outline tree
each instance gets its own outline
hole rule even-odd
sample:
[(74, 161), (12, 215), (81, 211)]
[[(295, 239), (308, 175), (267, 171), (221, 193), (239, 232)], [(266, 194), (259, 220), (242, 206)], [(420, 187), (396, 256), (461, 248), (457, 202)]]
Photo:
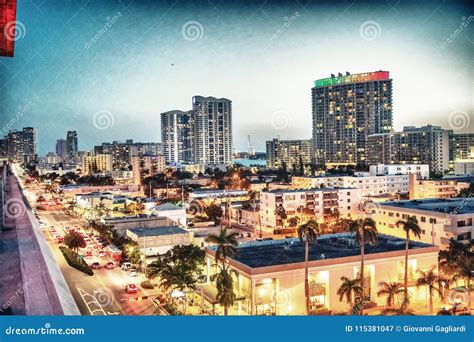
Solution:
[(289, 226), (295, 228), (298, 223), (299, 220), (298, 217), (294, 216), (292, 217), (288, 220), (288, 222)]
[(224, 315), (227, 316), (228, 314), (228, 308), (233, 305), (237, 297), (234, 291), (233, 287), (234, 282), (232, 276), (232, 272), (227, 268), (221, 268), (220, 272), (216, 273), (210, 280), (215, 281), (217, 292), (216, 299), (224, 308)]
[(282, 161), (281, 167), (277, 170), (276, 175), (277, 175), (276, 180), (278, 181), (282, 181), (288, 183), (289, 181), (289, 176), (286, 163), (285, 161)]
[(410, 233), (419, 238), (421, 237), (421, 229), (418, 224), (418, 222), (415, 216), (410, 216), (405, 220), (400, 220), (396, 222), (396, 227), (401, 227), (405, 232), (406, 236), (405, 247), (404, 280), (404, 302), (408, 302), (408, 257), (409, 249)]
[(220, 205), (212, 203), (211, 203), (204, 208), (204, 211), (208, 218), (213, 221), (217, 225), (222, 217), (223, 213), (223, 211)]
[(305, 171), (304, 167), (303, 158), (302, 160), (302, 156), (300, 153), (299, 158), (299, 176), (304, 176)]
[(433, 315), (433, 296), (435, 292), (441, 297), (443, 297), (443, 293), (439, 285), (441, 279), (434, 270), (434, 266), (427, 271), (417, 270), (420, 275), (416, 282), (417, 287), (426, 286), (428, 290), (429, 300), (429, 310), (431, 315)]
[(471, 254), (471, 256), (464, 256), (460, 257), (456, 264), (456, 270), (452, 278), (453, 282), (459, 279), (463, 279), (465, 283), (465, 286), (467, 294), (467, 312), (469, 316), (471, 313), (471, 296), (470, 292), (471, 288), (471, 281), (473, 277), (474, 263), (474, 258)]
[(287, 218), (287, 214), (285, 208), (282, 206), (280, 205), (276, 207), (275, 213), (277, 217), (281, 220), (281, 226), (283, 229), (284, 225), (284, 222)]
[(339, 301), (342, 301), (345, 296), (346, 300), (350, 307), (350, 310), (352, 310), (354, 303), (354, 299), (355, 295), (362, 295), (362, 288), (360, 284), (360, 279), (356, 278), (354, 279), (350, 279), (342, 275), (341, 282), (342, 282), (337, 291), (337, 293), (339, 296)]
[(459, 191), (457, 197), (461, 197), (470, 198), (474, 195), (474, 183), (470, 183), (469, 187), (468, 188), (464, 188)]
[(385, 309), (380, 313), (383, 315), (387, 315), (391, 316), (394, 315), (398, 316), (403, 315), (414, 315), (414, 311), (409, 308), (409, 301), (407, 300), (403, 300), (403, 301), (398, 308), (389, 308)]
[[(365, 218), (352, 221), (349, 226), (349, 230), (355, 234), (355, 237), (360, 246), (361, 254), (360, 279), (362, 290), (365, 286), (364, 280), (365, 274), (364, 261), (365, 263), (365, 244), (372, 244), (376, 243), (377, 239), (377, 232), (376, 225), (373, 219), (369, 218)], [(361, 298), (362, 303), (360, 310), (360, 314), (363, 315), (363, 311), (364, 291), (362, 291)]]
[(224, 314), (228, 315), (228, 308), (233, 305), (236, 297), (233, 291), (233, 280), (229, 270), (229, 266), (226, 265), (227, 261), (227, 257), (233, 257), (237, 252), (238, 240), (237, 242), (238, 233), (231, 232), (227, 233), (227, 228), (221, 228), (219, 235), (213, 234), (208, 236), (206, 240), (209, 243), (215, 244), (217, 247), (215, 253), (215, 260), (217, 265), (221, 265), (221, 271), (214, 276), (211, 280), (215, 280), (216, 284), (217, 294), (216, 298), (224, 308)]
[(227, 227), (222, 227), (219, 234), (211, 234), (206, 238), (206, 242), (217, 245), (217, 248), (215, 254), (215, 260), (217, 264), (221, 263), (224, 269), (228, 257), (233, 257), (237, 252), (238, 241), (237, 240), (239, 234), (235, 232), (228, 232)]
[(390, 282), (382, 281), (378, 283), (378, 285), (379, 289), (377, 293), (377, 296), (387, 296), (386, 301), (386, 309), (395, 309), (395, 303), (400, 295), (404, 293), (404, 290), (399, 282)]
[(76, 254), (76, 258), (78, 256), (78, 252), (79, 248), (85, 248), (87, 244), (86, 243), (83, 237), (79, 232), (75, 231), (71, 231), (66, 234), (64, 238), (64, 242), (68, 247), (70, 249)]
[(177, 245), (163, 255), (159, 256), (157, 260), (149, 264), (147, 268), (147, 275), (149, 278), (160, 277), (160, 286), (167, 291), (178, 290), (185, 293), (184, 302), (183, 314), (186, 314), (187, 304), (187, 291), (196, 289), (197, 279), (200, 274), (205, 263), (205, 252), (195, 245)]
[(310, 220), (298, 228), (298, 236), (301, 241), (305, 240), (305, 287), (306, 309), (308, 316), (311, 310), (310, 302), (309, 283), (309, 270), (308, 266), (309, 248), (309, 244), (317, 244), (317, 239), (320, 234), (320, 230), (319, 225), (316, 220)]

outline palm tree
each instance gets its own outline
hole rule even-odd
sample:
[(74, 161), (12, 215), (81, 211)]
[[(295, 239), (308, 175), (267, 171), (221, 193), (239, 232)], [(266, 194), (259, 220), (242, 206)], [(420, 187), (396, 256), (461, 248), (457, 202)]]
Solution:
[(320, 230), (319, 225), (317, 221), (311, 219), (307, 222), (298, 228), (298, 236), (301, 241), (305, 240), (305, 291), (306, 305), (306, 309), (308, 316), (310, 313), (310, 304), (309, 281), (309, 270), (308, 265), (309, 247), (309, 243), (317, 244), (317, 239), (320, 234)]
[(408, 300), (404, 300), (398, 308), (389, 308), (385, 309), (380, 313), (383, 315), (394, 315), (398, 316), (403, 315), (415, 315), (415, 314), (413, 310), (409, 308), (409, 302)]
[(362, 288), (361, 299), (361, 304), (360, 313), (362, 316), (363, 312), (364, 292), (364, 282), (365, 270), (364, 266), (365, 258), (365, 243), (371, 244), (376, 243), (377, 239), (377, 233), (376, 224), (374, 220), (370, 218), (366, 218), (364, 219), (359, 219), (352, 221), (349, 226), (349, 231), (355, 233), (355, 237), (360, 246), (361, 254), (360, 279), (360, 283)]
[(78, 252), (79, 248), (83, 248), (86, 247), (86, 243), (83, 237), (79, 232), (75, 231), (70, 231), (70, 232), (66, 234), (64, 238), (64, 242), (68, 247), (70, 249), (76, 254), (76, 258), (78, 256)]
[(386, 303), (386, 309), (395, 309), (395, 303), (398, 298), (400, 294), (404, 293), (404, 290), (399, 282), (390, 282), (382, 281), (378, 283), (379, 289), (377, 293), (377, 296), (387, 296)]
[(223, 227), (218, 235), (210, 235), (206, 238), (206, 242), (215, 244), (217, 247), (215, 254), (215, 260), (217, 264), (221, 263), (221, 271), (210, 279), (216, 282), (217, 295), (216, 298), (220, 304), (224, 307), (224, 314), (228, 315), (228, 308), (233, 305), (236, 298), (233, 288), (233, 280), (228, 267), (226, 265), (227, 261), (227, 257), (233, 257), (237, 252), (238, 243), (237, 238), (239, 234), (234, 232), (227, 232), (227, 227)]
[(415, 216), (409, 216), (406, 221), (400, 220), (396, 222), (396, 226), (401, 227), (405, 231), (406, 235), (405, 247), (404, 280), (404, 301), (407, 302), (408, 300), (408, 255), (409, 249), (410, 233), (419, 238), (421, 237), (421, 229), (418, 224), (418, 222)]
[(352, 279), (350, 279), (344, 276), (340, 278), (342, 282), (340, 286), (337, 291), (337, 293), (339, 296), (339, 301), (343, 301), (344, 296), (350, 307), (351, 311), (354, 305), (354, 296), (362, 293), (362, 288), (360, 284), (360, 279), (356, 278)]
[(210, 280), (215, 281), (216, 285), (217, 292), (216, 299), (224, 308), (224, 315), (227, 316), (228, 314), (228, 308), (233, 305), (237, 297), (234, 291), (233, 287), (234, 282), (232, 277), (232, 273), (228, 268), (222, 268), (221, 271), (212, 276)]
[(427, 271), (417, 270), (420, 275), (416, 283), (417, 287), (423, 286), (427, 286), (428, 290), (429, 298), (429, 306), (430, 314), (433, 315), (433, 294), (436, 293), (441, 297), (444, 295), (439, 285), (441, 280), (434, 270), (434, 266)]
[(460, 257), (456, 264), (456, 270), (452, 278), (453, 282), (459, 279), (464, 279), (467, 295), (467, 312), (469, 316), (471, 313), (471, 296), (470, 292), (471, 288), (471, 281), (473, 277), (474, 263), (474, 258), (471, 254), (471, 256), (464, 256)]
[(209, 235), (206, 239), (206, 242), (211, 243), (217, 245), (215, 256), (216, 263), (221, 262), (223, 269), (225, 268), (227, 257), (233, 257), (237, 252), (238, 241), (237, 240), (239, 234), (235, 232), (228, 232), (226, 227), (222, 227), (218, 235), (214, 234)]

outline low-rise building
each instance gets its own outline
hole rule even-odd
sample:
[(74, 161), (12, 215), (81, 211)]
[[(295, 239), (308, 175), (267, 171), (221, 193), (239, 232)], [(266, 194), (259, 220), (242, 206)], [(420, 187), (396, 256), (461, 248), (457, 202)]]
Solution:
[(186, 211), (183, 207), (170, 203), (164, 203), (159, 205), (154, 206), (152, 210), (151, 209), (152, 213), (158, 216), (165, 217), (173, 221), (175, 224), (186, 227), (187, 223), (186, 215)]
[(474, 158), (470, 159), (460, 159), (455, 161), (454, 164), (454, 173), (455, 175), (464, 176), (474, 176)]
[[(305, 302), (305, 244), (296, 238), (290, 239), (241, 243), (234, 258), (229, 258), (229, 268), (236, 272), (235, 289), (237, 299), (228, 312), (232, 315), (301, 315), (306, 313)], [(342, 282), (341, 277), (352, 279), (359, 277), (360, 271), (360, 248), (352, 234), (347, 233), (320, 236), (316, 244), (309, 245), (309, 264), (310, 306), (312, 312), (326, 314), (345, 312), (351, 309), (346, 300), (340, 301), (337, 292)], [(365, 248), (365, 268), (364, 295), (370, 298), (372, 305), (385, 306), (386, 297), (377, 297), (378, 283), (382, 281), (403, 282), (404, 272), (405, 240), (385, 235), (379, 234), (377, 244)], [(409, 290), (415, 300), (427, 300), (427, 292), (425, 287), (416, 287), (417, 270), (425, 271), (437, 266), (439, 247), (418, 242), (411, 242), (408, 254), (408, 268)], [(215, 284), (210, 282), (201, 285), (201, 292), (206, 301), (214, 307), (214, 311), (221, 311), (215, 299)], [(204, 272), (208, 280), (219, 270), (215, 265), (215, 246), (206, 247), (207, 265)]]
[[(310, 218), (316, 218), (320, 222), (325, 222), (332, 218), (338, 217), (343, 218), (348, 218), (352, 217), (358, 213), (360, 202), (359, 190), (350, 188), (314, 188), (310, 189), (280, 190), (272, 190), (262, 191), (260, 198), (260, 216), (261, 224), (267, 227), (276, 228), (280, 227), (284, 229), (286, 221), (292, 217), (296, 217), (304, 221)], [(286, 215), (280, 215), (283, 211)]]
[(142, 255), (146, 257), (164, 254), (174, 246), (179, 245), (190, 245), (193, 241), (193, 233), (177, 226), (159, 226), (161, 227), (143, 228), (130, 228), (126, 230), (126, 236), (136, 243)]
[(296, 176), (292, 177), (292, 187), (295, 189), (322, 188), (329, 187), (335, 187), (354, 188), (360, 190), (360, 196), (367, 197), (378, 196), (384, 194), (402, 194), (400, 195), (408, 194), (409, 188), (409, 179), (408, 175), (391, 175), (371, 176), (365, 173), (353, 176), (332, 176), (328, 177), (322, 176), (303, 176), (305, 177)]
[(87, 155), (83, 157), (82, 170), (81, 170), (83, 175), (90, 175), (96, 173), (104, 173), (112, 171), (113, 167), (112, 160), (112, 155), (108, 154), (98, 154), (94, 155)]
[(129, 229), (142, 229), (144, 230), (153, 228), (162, 227), (173, 226), (173, 221), (165, 217), (141, 215), (136, 216), (118, 217), (107, 217), (102, 219), (102, 222), (109, 224), (112, 228), (117, 234), (117, 235), (125, 237), (127, 235), (126, 231)]
[(422, 231), (421, 238), (410, 236), (414, 240), (434, 244), (443, 247), (447, 247), (450, 237), (460, 241), (466, 241), (474, 238), (474, 202), (467, 198), (454, 198), (452, 199), (431, 199), (404, 201), (399, 201), (379, 203), (372, 207), (372, 217), (376, 223), (379, 232), (399, 237), (405, 237), (405, 231), (396, 225), (397, 221), (401, 220), (405, 220), (410, 216), (415, 216)]
[(370, 165), (370, 170), (369, 172), (370, 176), (383, 176), (404, 175), (415, 174), (419, 175), (421, 179), (429, 178), (430, 174), (429, 164), (377, 164), (375, 165)]
[(409, 178), (409, 199), (441, 198), (451, 198), (456, 197), (460, 190), (464, 189), (469, 187), (469, 183), (465, 182), (459, 182), (455, 180), (443, 179), (418, 179), (416, 174), (412, 174)]

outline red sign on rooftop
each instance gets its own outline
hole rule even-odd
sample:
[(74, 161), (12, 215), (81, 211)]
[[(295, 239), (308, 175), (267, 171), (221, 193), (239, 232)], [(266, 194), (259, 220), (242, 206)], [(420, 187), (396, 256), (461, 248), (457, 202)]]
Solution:
[(0, 0), (0, 56), (13, 57), (14, 53), (14, 44), (16, 37), (16, 0)]

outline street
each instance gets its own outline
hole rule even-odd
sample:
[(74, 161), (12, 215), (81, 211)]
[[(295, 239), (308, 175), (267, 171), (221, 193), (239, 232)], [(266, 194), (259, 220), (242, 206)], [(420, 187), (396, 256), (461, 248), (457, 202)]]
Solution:
[[(71, 218), (59, 210), (51, 211), (38, 210), (37, 212), (43, 222), (42, 231), (49, 246), (82, 315), (156, 315), (159, 311), (153, 300), (153, 295), (159, 293), (159, 289), (151, 290), (146, 290), (140, 287), (140, 283), (146, 278), (141, 274), (133, 278), (117, 267), (111, 270), (103, 268), (94, 271), (94, 276), (89, 276), (69, 266), (59, 248), (60, 244), (56, 243), (49, 230), (51, 226), (61, 232), (64, 226), (84, 226), (84, 220)], [(103, 266), (112, 259), (106, 256), (102, 257), (96, 256), (85, 257), (85, 261), (89, 264), (96, 261)], [(28, 187), (25, 193), (32, 208), (36, 208), (36, 196), (34, 187)], [(126, 284), (135, 284), (139, 289), (137, 294), (130, 295), (125, 292)], [(138, 297), (151, 295), (152, 299), (136, 300), (131, 297)]]

